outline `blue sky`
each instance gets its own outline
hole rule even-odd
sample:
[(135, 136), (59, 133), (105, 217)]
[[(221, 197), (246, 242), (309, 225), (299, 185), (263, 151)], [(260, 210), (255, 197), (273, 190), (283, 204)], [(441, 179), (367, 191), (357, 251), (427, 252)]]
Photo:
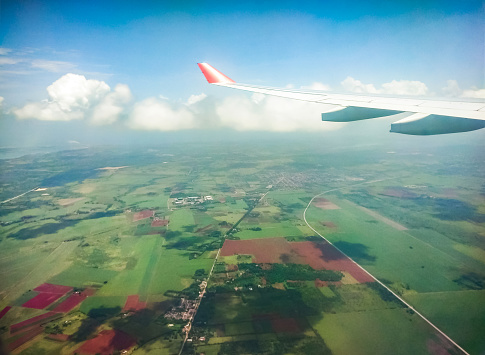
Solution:
[[(405, 94), (424, 94), (428, 96), (462, 96), (483, 97), (485, 90), (483, 3), (479, 1), (347, 1), (284, 2), (256, 1), (252, 2), (166, 1), (20, 1), (2, 0), (0, 17), (0, 90), (3, 131), (19, 136), (20, 127), (28, 131), (28, 125), (69, 130), (69, 125), (80, 127), (84, 135), (111, 127), (124, 131), (171, 131), (232, 128), (242, 131), (279, 131), (312, 130), (320, 124), (317, 107), (286, 107), (289, 116), (300, 112), (311, 124), (286, 117), (281, 130), (265, 118), (281, 114), (276, 108), (280, 103), (207, 85), (195, 63), (206, 61), (237, 81), (270, 86), (310, 86), (342, 91), (389, 93), (389, 87)], [(242, 112), (236, 119), (255, 123), (241, 126), (229, 118), (231, 105)], [(147, 121), (150, 116), (156, 124)]]

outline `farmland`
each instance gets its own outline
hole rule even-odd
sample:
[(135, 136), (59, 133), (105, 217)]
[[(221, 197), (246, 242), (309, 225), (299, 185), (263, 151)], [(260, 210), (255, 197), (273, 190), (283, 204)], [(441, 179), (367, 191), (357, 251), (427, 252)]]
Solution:
[[(484, 332), (485, 248), (485, 204), (483, 179), (485, 166), (482, 155), (469, 160), (470, 148), (459, 146), (434, 148), (424, 146), (388, 155), (389, 146), (372, 146), (357, 151), (344, 146), (330, 151), (306, 141), (292, 147), (279, 143), (250, 143), (221, 150), (217, 145), (201, 144), (188, 147), (172, 145), (125, 149), (101, 147), (0, 160), (2, 201), (38, 186), (46, 190), (34, 191), (0, 205), (0, 326), (2, 341), (13, 354), (62, 353), (131, 352), (135, 354), (204, 354), (262, 353), (267, 354), (317, 354), (460, 353), (459, 348), (429, 325), (416, 311), (420, 313), (471, 355), (485, 352)], [(19, 184), (19, 177), (33, 186)], [(390, 291), (416, 309), (411, 309)]]

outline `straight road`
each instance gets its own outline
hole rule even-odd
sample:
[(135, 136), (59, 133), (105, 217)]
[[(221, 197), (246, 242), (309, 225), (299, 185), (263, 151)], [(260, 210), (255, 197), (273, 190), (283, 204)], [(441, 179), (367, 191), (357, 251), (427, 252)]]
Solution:
[(379, 180), (375, 180), (346, 186), (338, 188), (331, 189), (318, 194), (313, 197), (308, 204), (303, 213), (303, 217), (304, 221), (309, 228), (328, 243), (341, 252), (345, 256), (366, 273), (370, 276), (378, 283), (386, 289), (391, 293), (405, 305), (414, 312), (452, 344), (464, 354), (469, 355), (466, 351), (442, 331), (413, 307), (384, 284), (360, 265), (353, 260), (344, 253), (340, 249), (335, 246), (321, 234), (315, 229), (309, 223), (306, 218), (306, 213), (308, 209), (311, 205), (315, 198), (334, 191), (340, 190), (358, 185), (369, 184), (382, 181), (388, 179), (383, 179)]
[(28, 191), (16, 196), (9, 199), (5, 200), (1, 202), (0, 203), (1, 204), (11, 201), (18, 198), (22, 196), (39, 188), (40, 187), (36, 187)]

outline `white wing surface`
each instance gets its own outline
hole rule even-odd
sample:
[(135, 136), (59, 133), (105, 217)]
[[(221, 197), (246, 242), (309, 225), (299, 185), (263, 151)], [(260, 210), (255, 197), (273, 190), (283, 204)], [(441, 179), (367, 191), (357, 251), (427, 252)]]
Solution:
[(256, 86), (237, 83), (206, 63), (197, 63), (209, 83), (214, 85), (297, 100), (334, 105), (336, 110), (322, 114), (322, 121), (345, 122), (382, 117), (404, 112), (409, 113), (405, 118), (391, 124), (391, 132), (415, 135), (432, 135), (470, 131), (485, 128), (485, 101), (461, 101), (435, 100), (393, 97), (373, 95), (334, 94), (330, 93)]

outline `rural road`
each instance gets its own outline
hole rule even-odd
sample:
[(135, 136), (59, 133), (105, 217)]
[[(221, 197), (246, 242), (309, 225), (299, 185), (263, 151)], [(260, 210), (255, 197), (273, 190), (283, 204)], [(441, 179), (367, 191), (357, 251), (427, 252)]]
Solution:
[[(215, 258), (208, 276), (206, 282), (207, 280), (207, 285), (203, 290), (195, 309), (195, 312), (187, 325), (187, 329), (185, 337), (179, 352), (178, 355), (181, 355), (182, 352), (186, 343), (192, 326), (192, 323), (195, 318), (196, 314), (205, 294), (208, 284), (213, 273), (213, 270), (218, 259), (222, 248), (220, 248)], [(264, 199), (271, 189), (271, 187), (267, 192), (263, 194), (256, 204), (255, 204), (253, 208), (255, 207)], [(246, 212), (236, 224), (239, 224), (247, 215), (247, 213)], [(224, 237), (224, 240), (227, 236), (227, 233)]]
[(0, 203), (1, 204), (5, 203), (18, 198), (22, 196), (39, 188), (40, 187), (36, 187), (28, 191), (16, 196), (9, 199), (5, 200), (1, 202)]
[(331, 192), (348, 188), (355, 186), (366, 184), (370, 184), (383, 181), (389, 179), (380, 179), (346, 186), (338, 188), (331, 189), (318, 194), (313, 197), (308, 204), (303, 213), (303, 219), (308, 227), (319, 236), (339, 251), (382, 286), (386, 289), (391, 293), (405, 305), (413, 311), (438, 332), (446, 339), (462, 352), (467, 355), (469, 355), (467, 352), (448, 336), (430, 321), (398, 295), (374, 276), (348, 256), (341, 250), (334, 245), (315, 229), (309, 223), (306, 218), (306, 213), (308, 209), (311, 205), (315, 198)]

